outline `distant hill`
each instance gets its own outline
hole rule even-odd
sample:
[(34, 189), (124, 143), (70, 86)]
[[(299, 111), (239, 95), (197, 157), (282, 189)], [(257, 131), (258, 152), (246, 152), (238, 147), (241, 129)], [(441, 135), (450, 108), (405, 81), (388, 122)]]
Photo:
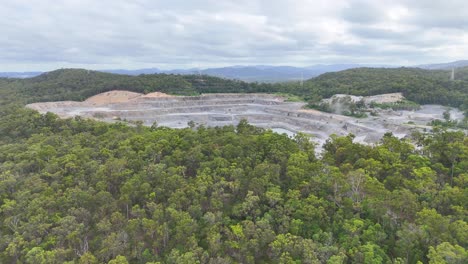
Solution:
[(136, 75), (145, 74), (165, 73), (166, 74), (195, 75), (199, 74), (204, 75), (208, 75), (223, 78), (240, 80), (250, 82), (279, 82), (300, 80), (301, 78), (308, 79), (329, 71), (337, 71), (352, 68), (359, 67), (359, 65), (320, 65), (308, 67), (278, 66), (266, 66), (261, 65), (257, 66), (234, 66), (217, 68), (199, 69), (195, 68), (187, 69), (161, 70), (156, 68), (133, 70), (102, 70), (105, 72), (120, 74)]
[[(208, 75), (223, 78), (240, 80), (248, 82), (265, 82), (269, 83), (304, 80), (318, 76), (323, 73), (340, 71), (348, 69), (363, 67), (385, 67), (377, 65), (343, 64), (333, 64), (329, 65), (317, 65), (304, 67), (282, 66), (256, 65), (258, 66), (235, 66), (215, 68), (201, 69), (194, 68), (188, 69), (184, 69), (162, 70), (157, 68), (135, 69), (137, 70), (118, 69), (98, 70), (101, 72), (135, 76), (143, 74), (167, 74), (190, 75)], [(0, 77), (17, 78), (26, 78), (38, 76), (44, 72), (2, 72)]]
[(28, 78), (37, 76), (43, 73), (44, 72), (0, 72), (0, 78)]
[(239, 66), (235, 67), (213, 68), (204, 70), (201, 72), (206, 74), (220, 77), (225, 78), (237, 79), (250, 82), (254, 81), (267, 82), (276, 82), (283, 81), (300, 80), (302, 75), (304, 79), (305, 78), (310, 78), (317, 75), (307, 69), (288, 66)]
[(162, 73), (162, 71), (157, 68), (148, 68), (146, 69), (128, 70), (124, 69), (120, 69), (104, 70), (100, 70), (98, 71), (109, 73), (119, 74), (128, 75), (132, 75), (149, 74)]
[(456, 68), (467, 67), (468, 65), (468, 60), (460, 60), (458, 61), (451, 62), (447, 63), (431, 64), (420, 65), (416, 66), (416, 67), (424, 69), (449, 69)]
[[(98, 70), (101, 72), (137, 76), (143, 74), (166, 74), (189, 75), (208, 75), (228, 79), (242, 80), (248, 82), (261, 82), (272, 83), (281, 82), (298, 81), (302, 79), (306, 80), (320, 75), (325, 73), (342, 71), (345, 70), (365, 67), (370, 68), (397, 68), (397, 66), (360, 64), (319, 64), (317, 65), (303, 67), (259, 65), (251, 66), (234, 66), (213, 68), (201, 69), (196, 68), (186, 69), (180, 69), (164, 70), (157, 68), (148, 68), (132, 70), (124, 69), (110, 69)], [(453, 62), (436, 64), (415, 65), (415, 68), (434, 70), (448, 70), (454, 68), (459, 68), (468, 66), (468, 60), (462, 60)], [(0, 72), (0, 77), (15, 78), (26, 78), (38, 76), (44, 72)]]
[[(234, 66), (217, 68), (199, 69), (195, 68), (189, 69), (161, 70), (156, 68), (135, 70), (104, 70), (104, 72), (133, 75), (161, 73), (172, 74), (180, 74), (185, 75), (198, 74), (214, 76), (222, 78), (234, 79), (249, 82), (277, 82), (294, 81), (311, 78), (327, 72), (334, 72), (354, 68), (363, 67), (367, 65), (353, 64), (332, 64), (330, 65), (317, 65), (305, 67), (281, 66), (258, 65), (256, 66)], [(373, 67), (382, 67), (377, 65)]]

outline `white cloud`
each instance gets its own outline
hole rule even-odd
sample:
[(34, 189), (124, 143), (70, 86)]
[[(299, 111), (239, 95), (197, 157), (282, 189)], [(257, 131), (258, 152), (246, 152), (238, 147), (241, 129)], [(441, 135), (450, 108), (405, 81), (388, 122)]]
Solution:
[(414, 64), (465, 59), (468, 54), (468, 40), (465, 32), (468, 28), (468, 1), (384, 0), (380, 1), (364, 0), (297, 0), (286, 1), (246, 0), (228, 1), (206, 0), (137, 0), (133, 1), (115, 0), (66, 0), (62, 1), (42, 0), (5, 0), (0, 11), (0, 34), (5, 37), (0, 39), (0, 70), (45, 70), (62, 67), (113, 68), (161, 67), (166, 68), (244, 64), (263, 64), (308, 65), (319, 63), (354, 63)]

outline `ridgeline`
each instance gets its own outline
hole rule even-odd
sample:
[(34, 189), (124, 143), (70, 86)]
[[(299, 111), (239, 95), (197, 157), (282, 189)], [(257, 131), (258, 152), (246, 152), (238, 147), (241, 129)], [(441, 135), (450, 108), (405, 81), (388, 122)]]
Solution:
[(0, 78), (0, 94), (4, 102), (17, 102), (26, 103), (47, 101), (76, 100), (80, 101), (96, 94), (112, 90), (126, 90), (143, 93), (158, 91), (179, 95), (194, 95), (204, 93), (285, 93), (298, 96), (306, 100), (315, 100), (329, 97), (335, 94), (372, 95), (385, 93), (402, 92), (406, 98), (420, 104), (438, 104), (468, 109), (468, 67), (457, 69), (454, 82), (450, 80), (450, 71), (444, 70), (425, 70), (417, 68), (360, 68), (331, 73), (327, 73), (308, 80), (302, 85), (298, 82), (292, 82), (271, 84), (265, 83), (250, 83), (203, 75), (143, 74), (138, 76), (123, 75), (78, 69), (62, 69), (46, 73), (36, 77), (24, 79)]

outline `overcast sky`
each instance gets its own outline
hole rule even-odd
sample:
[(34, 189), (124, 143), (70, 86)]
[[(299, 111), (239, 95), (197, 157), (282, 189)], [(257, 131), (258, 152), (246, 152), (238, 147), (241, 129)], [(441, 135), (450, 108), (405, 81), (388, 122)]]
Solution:
[(0, 71), (50, 70), (65, 67), (80, 67), (92, 69), (140, 68), (155, 67), (166, 69), (236, 65), (254, 65), (261, 64), (301, 66), (319, 64), (352, 63), (409, 65), (450, 61), (468, 58), (468, 0), (458, 0), (290, 0), (126, 0), (0, 0)]

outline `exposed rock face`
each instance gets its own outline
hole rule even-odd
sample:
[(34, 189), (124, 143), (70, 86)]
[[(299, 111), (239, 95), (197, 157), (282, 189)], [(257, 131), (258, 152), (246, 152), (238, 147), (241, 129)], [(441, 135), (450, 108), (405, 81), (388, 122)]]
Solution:
[[(209, 94), (198, 96), (172, 96), (160, 93), (155, 93), (146, 95), (124, 91), (112, 91), (91, 97), (83, 102), (66, 101), (62, 102), (36, 103), (26, 106), (42, 113), (53, 112), (63, 117), (81, 116), (111, 122), (118, 120), (140, 121), (149, 126), (155, 122), (159, 125), (177, 128), (187, 127), (190, 120), (200, 125), (211, 126), (235, 125), (242, 119), (247, 119), (249, 123), (261, 127), (275, 129), (279, 131), (302, 132), (313, 135), (316, 142), (323, 143), (331, 134), (344, 135), (351, 133), (356, 134), (356, 141), (368, 143), (373, 143), (379, 140), (385, 132), (392, 132), (400, 137), (404, 137), (414, 129), (422, 128), (434, 118), (441, 118), (445, 108), (438, 106), (425, 106), (419, 111), (383, 111), (376, 117), (370, 117), (359, 119), (312, 110), (302, 109), (305, 103), (287, 102), (282, 97), (268, 94)], [(379, 102), (390, 102), (402, 100), (400, 94), (390, 94), (361, 98), (361, 99)], [(406, 123), (413, 120), (412, 126)], [(459, 116), (456, 112), (451, 116)]]
[(402, 94), (403, 93), (390, 93), (388, 94), (383, 94), (379, 95), (369, 96), (363, 98), (366, 104), (368, 104), (372, 102), (381, 104), (384, 103), (395, 103), (401, 101), (405, 99)]
[(337, 94), (328, 99), (324, 99), (324, 102), (330, 103), (338, 99), (349, 97), (350, 101), (354, 102), (354, 103), (358, 102), (362, 100), (367, 104), (371, 103), (371, 102), (383, 104), (381, 103), (395, 103), (400, 101), (404, 99), (402, 93), (387, 93), (389, 94), (384, 94), (369, 96), (355, 96), (343, 94)]

